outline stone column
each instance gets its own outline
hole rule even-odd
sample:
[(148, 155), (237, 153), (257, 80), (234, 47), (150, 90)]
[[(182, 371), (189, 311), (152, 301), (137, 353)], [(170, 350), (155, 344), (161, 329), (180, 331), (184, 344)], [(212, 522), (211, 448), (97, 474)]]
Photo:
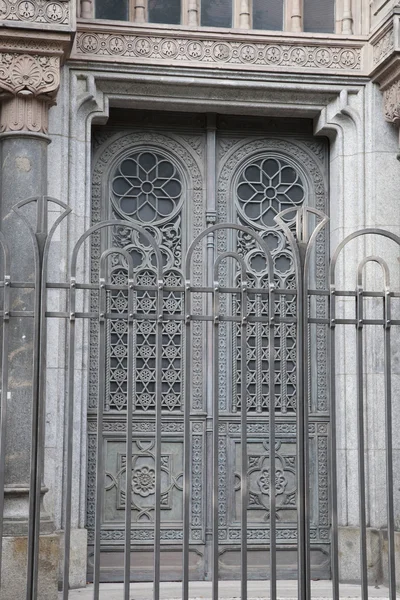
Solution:
[[(47, 187), (48, 109), (54, 102), (60, 79), (60, 56), (55, 56), (9, 53), (0, 55), (1, 66), (0, 77), (1, 102), (0, 133), (1, 176), (0, 183), (0, 228), (6, 239), (10, 249), (12, 282), (33, 282), (35, 278), (35, 267), (32, 241), (26, 226), (12, 210), (16, 203), (27, 198), (46, 195)], [(34, 400), (33, 378), (34, 332), (34, 318), (14, 318), (10, 320), (9, 355), (9, 378), (8, 395), (1, 400), (7, 402), (5, 489), (2, 580), (0, 600), (20, 600), (26, 593), (28, 564), (27, 560), (29, 508), (30, 504), (31, 464), (32, 408)], [(39, 572), (39, 597), (44, 600), (56, 600), (58, 583), (59, 541), (50, 518), (43, 509), (43, 498), (47, 490), (43, 484), (41, 490), (42, 501), (38, 568)], [(34, 295), (33, 290), (22, 288), (11, 291), (11, 310), (33, 311)], [(36, 227), (36, 214), (33, 206), (25, 211), (34, 231)]]
[(353, 22), (352, 9), (351, 0), (344, 0), (343, 10), (342, 25), (342, 34), (347, 35), (351, 35), (353, 32)]
[(90, 19), (94, 18), (94, 4), (93, 0), (81, 0), (80, 7), (80, 17), (83, 18)]
[(191, 26), (195, 27), (199, 25), (198, 20), (199, 22), (199, 14), (197, 0), (189, 0), (188, 9), (188, 25)]
[(134, 22), (137, 23), (145, 23), (146, 21), (146, 0), (135, 0), (134, 9)]
[(297, 33), (302, 31), (302, 5), (301, 0), (292, 0), (291, 23), (291, 31)]
[(239, 21), (239, 27), (243, 29), (250, 29), (250, 7), (249, 0), (241, 0), (240, 6)]

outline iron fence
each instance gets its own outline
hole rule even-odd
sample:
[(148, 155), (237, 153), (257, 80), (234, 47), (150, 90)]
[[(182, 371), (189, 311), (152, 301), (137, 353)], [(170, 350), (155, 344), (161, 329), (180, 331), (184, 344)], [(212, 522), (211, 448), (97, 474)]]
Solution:
[[(364, 380), (365, 330), (370, 326), (383, 333), (383, 349), (385, 392), (385, 432), (389, 590), (389, 598), (396, 598), (392, 418), (392, 330), (400, 321), (392, 317), (392, 304), (400, 295), (391, 288), (389, 266), (381, 256), (367, 256), (358, 264), (356, 281), (345, 290), (337, 288), (337, 265), (349, 244), (368, 235), (400, 245), (400, 238), (387, 230), (365, 229), (351, 234), (338, 245), (327, 268), (329, 286), (313, 288), (313, 251), (329, 218), (311, 207), (285, 211), (276, 217), (277, 226), (283, 231), (294, 255), (295, 284), (285, 289), (276, 284), (274, 260), (263, 236), (239, 224), (220, 223), (204, 230), (187, 249), (181, 281), (174, 285), (166, 285), (162, 254), (151, 233), (131, 222), (110, 220), (91, 227), (77, 241), (71, 255), (67, 280), (49, 282), (48, 263), (54, 234), (68, 219), (70, 209), (56, 198), (31, 198), (16, 205), (15, 212), (24, 220), (32, 238), (35, 255), (35, 277), (33, 282), (12, 281), (10, 264), (11, 258), (5, 238), (0, 233), (2, 306), (0, 314), (2, 329), (0, 460), (0, 532), (2, 536), (5, 480), (8, 368), (10, 325), (16, 319), (31, 319), (34, 324), (31, 443), (31, 475), (29, 497), (26, 598), (32, 600), (39, 598), (40, 513), (43, 475), (46, 393), (46, 332), (48, 319), (59, 319), (67, 324), (66, 469), (63, 524), (64, 556), (61, 587), (63, 600), (69, 599), (73, 471), (74, 381), (77, 322), (96, 322), (98, 329), (98, 393), (96, 451), (93, 597), (98, 600), (101, 578), (102, 524), (105, 496), (105, 457), (103, 443), (107, 350), (110, 323), (120, 321), (126, 328), (126, 377), (125, 444), (123, 598), (129, 600), (132, 574), (133, 433), (138, 324), (150, 323), (155, 350), (154, 413), (154, 446), (155, 466), (154, 485), (153, 598), (160, 599), (162, 540), (162, 426), (165, 415), (162, 409), (163, 329), (166, 323), (179, 322), (182, 327), (184, 392), (181, 413), (183, 418), (182, 549), (182, 599), (190, 598), (190, 551), (195, 542), (191, 535), (191, 507), (195, 501), (191, 479), (193, 475), (191, 424), (196, 412), (192, 410), (193, 374), (191, 369), (195, 323), (204, 328), (211, 376), (210, 387), (211, 410), (208, 419), (211, 435), (211, 516), (210, 520), (212, 599), (219, 598), (220, 562), (220, 484), (221, 471), (219, 426), (222, 421), (219, 374), (221, 370), (220, 326), (230, 327), (232, 337), (236, 336), (237, 395), (240, 430), (240, 465), (239, 480), (241, 598), (247, 599), (249, 532), (248, 410), (243, 410), (249, 391), (248, 358), (249, 327), (259, 323), (266, 341), (265, 395), (268, 408), (263, 417), (268, 423), (268, 434), (263, 434), (269, 466), (264, 476), (268, 499), (268, 538), (263, 543), (269, 552), (269, 591), (271, 599), (277, 598), (277, 500), (278, 493), (276, 419), (276, 364), (275, 331), (280, 324), (293, 325), (296, 330), (296, 507), (297, 514), (296, 535), (298, 599), (311, 599), (312, 560), (310, 528), (312, 513), (309, 435), (313, 365), (312, 327), (325, 326), (329, 336), (329, 451), (329, 492), (330, 564), (333, 598), (340, 598), (339, 574), (336, 372), (338, 325), (356, 331), (357, 438), (361, 583), (363, 600), (368, 598), (366, 464), (365, 459), (365, 384)], [(117, 225), (135, 231), (153, 252), (153, 277), (149, 282), (138, 281), (137, 270), (131, 251), (109, 244), (111, 233)], [(87, 244), (97, 234), (103, 239), (96, 279), (83, 279), (78, 268)], [(241, 242), (245, 238), (262, 259), (265, 276), (262, 285), (254, 286)], [(31, 311), (15, 310), (9, 301), (12, 290), (34, 290), (34, 305)], [(365, 268), (373, 262), (382, 270), (382, 289), (365, 289)], [(48, 290), (67, 293), (65, 310), (49, 311)], [(193, 281), (192, 260), (204, 260), (204, 282)], [(165, 309), (165, 296), (172, 292), (178, 296), (181, 309), (172, 313)], [(124, 309), (118, 313), (110, 308), (110, 297), (121, 292)], [(290, 314), (277, 311), (280, 298), (293, 300), (295, 307)], [(372, 298), (381, 314), (372, 318), (365, 314), (365, 302)], [(98, 298), (97, 310), (76, 298), (80, 292)], [(60, 211), (52, 227), (48, 227), (48, 206), (53, 203)], [(230, 241), (227, 250), (219, 253), (216, 241), (222, 233)], [(24, 210), (29, 206), (36, 207), (36, 226), (32, 226)], [(111, 275), (116, 264), (123, 267), (125, 277), (116, 281)], [(326, 307), (322, 314), (315, 314), (313, 303), (318, 297)], [(221, 265), (230, 263), (230, 278), (220, 279)], [(352, 315), (344, 314), (341, 302), (350, 299)], [(144, 313), (139, 301), (146, 295), (151, 308)], [(251, 300), (258, 297), (262, 311), (251, 310)], [(200, 310), (197, 298), (205, 298)]]

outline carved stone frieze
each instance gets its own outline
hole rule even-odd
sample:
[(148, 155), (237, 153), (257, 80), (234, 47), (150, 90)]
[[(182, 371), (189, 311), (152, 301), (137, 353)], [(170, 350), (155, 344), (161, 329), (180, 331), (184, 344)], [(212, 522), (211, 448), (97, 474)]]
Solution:
[(132, 63), (135, 59), (141, 64), (145, 61), (160, 63), (179, 64), (190, 63), (213, 67), (220, 65), (227, 67), (271, 68), (278, 67), (287, 67), (299, 70), (317, 70), (357, 72), (362, 70), (361, 47), (356, 45), (339, 45), (279, 42), (275, 41), (267, 42), (249, 40), (243, 41), (228, 39), (190, 38), (187, 34), (181, 38), (157, 35), (152, 32), (148, 35), (144, 32), (128, 34), (107, 32), (88, 28), (78, 32), (76, 46), (71, 57), (75, 59), (96, 59), (105, 60), (109, 58)]
[(383, 95), (384, 105), (384, 115), (386, 120), (399, 126), (400, 124), (400, 40), (399, 36), (400, 18), (400, 6), (394, 8), (393, 12), (379, 30), (372, 35), (370, 41), (373, 51), (373, 60), (371, 78), (373, 82), (380, 85), (380, 89)]
[(400, 126), (400, 79), (398, 79), (389, 87), (383, 91), (384, 105), (384, 113), (386, 120)]
[(394, 32), (392, 27), (373, 45), (373, 65), (374, 67), (382, 61), (391, 54), (394, 48)]
[(70, 25), (71, 8), (69, 0), (0, 0), (0, 21), (22, 22), (26, 23), (37, 24)]

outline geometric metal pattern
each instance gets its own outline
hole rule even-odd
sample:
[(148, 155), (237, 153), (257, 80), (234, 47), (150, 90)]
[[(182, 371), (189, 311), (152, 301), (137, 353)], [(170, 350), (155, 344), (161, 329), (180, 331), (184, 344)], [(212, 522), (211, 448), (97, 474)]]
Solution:
[[(163, 154), (147, 148), (139, 152), (133, 152), (121, 159), (115, 168), (110, 191), (110, 199), (116, 218), (122, 217), (127, 220), (143, 225), (160, 241), (160, 248), (166, 265), (172, 268), (166, 273), (166, 284), (173, 287), (181, 285), (181, 247), (182, 243), (181, 220), (183, 184), (181, 175), (172, 161)], [(105, 402), (108, 409), (121, 411), (126, 405), (126, 392), (134, 395), (133, 410), (155, 411), (155, 390), (157, 375), (155, 370), (156, 356), (155, 334), (156, 326), (150, 317), (156, 310), (156, 297), (153, 291), (144, 290), (135, 293), (135, 303), (139, 317), (137, 325), (135, 344), (135, 391), (126, 389), (127, 374), (126, 353), (127, 336), (119, 337), (119, 344), (110, 343), (107, 348), (107, 389), (111, 400)], [(171, 411), (181, 410), (182, 384), (182, 324), (176, 321), (163, 325), (162, 388), (162, 403), (164, 410)], [(145, 287), (156, 283), (152, 251), (137, 234), (120, 227), (113, 232), (113, 244), (128, 251), (132, 256), (138, 280)], [(164, 293), (163, 308), (167, 314), (179, 314), (183, 309), (181, 294), (171, 291)], [(112, 296), (111, 310), (125, 312), (127, 304), (127, 294), (120, 292)], [(123, 258), (114, 268), (120, 274), (124, 271), (127, 279)], [(110, 325), (114, 336), (118, 334), (115, 330), (115, 325), (112, 321)]]
[[(303, 176), (293, 163), (274, 153), (263, 153), (245, 164), (239, 173), (236, 186), (236, 204), (239, 222), (260, 230), (268, 245), (274, 261), (274, 283), (279, 287), (287, 288), (294, 284), (294, 264), (293, 253), (287, 241), (274, 220), (277, 214), (291, 207), (295, 209), (303, 204), (306, 197), (306, 187)], [(282, 323), (275, 327), (275, 362), (276, 366), (273, 383), (268, 380), (268, 360), (269, 351), (268, 328), (261, 323), (249, 324), (247, 331), (247, 409), (259, 413), (269, 410), (268, 397), (270, 384), (275, 387), (275, 408), (283, 414), (296, 411), (296, 327)], [(248, 267), (250, 278), (250, 287), (255, 286), (268, 287), (268, 280), (265, 263), (259, 251), (243, 237), (240, 241), (240, 251)], [(237, 327), (234, 343), (237, 348), (237, 364), (233, 374), (236, 385), (236, 395), (233, 399), (233, 411), (237, 410), (241, 405), (240, 391), (241, 379), (240, 364), (241, 360), (240, 337), (240, 327)], [(250, 288), (248, 298), (248, 310), (250, 315), (259, 316), (269, 309), (267, 301), (258, 294), (252, 294)], [(282, 296), (276, 300), (275, 309), (283, 317), (293, 317), (296, 309), (296, 297)]]

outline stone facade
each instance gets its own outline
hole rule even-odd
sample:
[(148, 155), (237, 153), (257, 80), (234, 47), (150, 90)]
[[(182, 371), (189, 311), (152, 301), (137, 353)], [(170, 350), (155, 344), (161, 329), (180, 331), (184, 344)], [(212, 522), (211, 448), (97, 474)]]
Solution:
[[(27, 197), (52, 196), (73, 209), (70, 224), (56, 240), (48, 269), (56, 277), (65, 278), (67, 267), (63, 259), (80, 235), (90, 227), (93, 207), (92, 180), (93, 126), (106, 125), (112, 109), (182, 111), (252, 115), (262, 118), (289, 117), (313, 120), (316, 141), (320, 135), (329, 139), (329, 192), (331, 244), (333, 248), (348, 234), (363, 227), (379, 227), (400, 234), (398, 135), (400, 120), (400, 7), (396, 1), (368, 0), (337, 1), (335, 34), (303, 33), (301, 3), (288, 0), (284, 32), (260, 32), (249, 28), (245, 1), (237, 17), (237, 27), (227, 31), (199, 27), (199, 3), (185, 0), (183, 26), (151, 25), (145, 22), (146, 3), (131, 2), (132, 23), (94, 20), (94, 0), (38, 0), (30, 2), (0, 0), (0, 141), (2, 161), (1, 196), (1, 228), (17, 258), (14, 276), (28, 281), (32, 270), (32, 250), (11, 207)], [(6, 441), (4, 548), (8, 558), (3, 564), (4, 585), (0, 600), (16, 600), (23, 597), (26, 564), (23, 550), (27, 544), (29, 503), (30, 413), (26, 408), (32, 389), (31, 351), (35, 338), (34, 330), (21, 324), (12, 334), (13, 361), (8, 414), (9, 435)], [(62, 537), (66, 432), (65, 324), (51, 322), (47, 343), (44, 472), (42, 489), (40, 545), (45, 577), (39, 585), (40, 599), (56, 600), (59, 558), (58, 539)], [(343, 566), (342, 579), (355, 579), (353, 566), (358, 540), (357, 471), (354, 347), (342, 335), (338, 351), (338, 462), (340, 486), (339, 495), (340, 548)], [(368, 372), (367, 412), (368, 506), (370, 581), (374, 582), (386, 576), (385, 518), (383, 412), (382, 403), (384, 380), (373, 364), (382, 351), (378, 341), (370, 339), (371, 353), (365, 358)], [(73, 436), (72, 543), (71, 587), (85, 585), (87, 565), (86, 519), (89, 347), (87, 329), (77, 331), (79, 355), (75, 362), (75, 383)], [(366, 243), (341, 270), (341, 284), (349, 285), (358, 258), (375, 249)], [(395, 395), (400, 389), (397, 354), (393, 361), (393, 385)], [(81, 275), (89, 276), (89, 254), (79, 265)], [(400, 438), (395, 439), (395, 468), (400, 466)], [(388, 249), (389, 263), (398, 265), (397, 253)], [(400, 498), (395, 496), (396, 523), (400, 514)], [(379, 280), (376, 274), (371, 276), (372, 286)]]

